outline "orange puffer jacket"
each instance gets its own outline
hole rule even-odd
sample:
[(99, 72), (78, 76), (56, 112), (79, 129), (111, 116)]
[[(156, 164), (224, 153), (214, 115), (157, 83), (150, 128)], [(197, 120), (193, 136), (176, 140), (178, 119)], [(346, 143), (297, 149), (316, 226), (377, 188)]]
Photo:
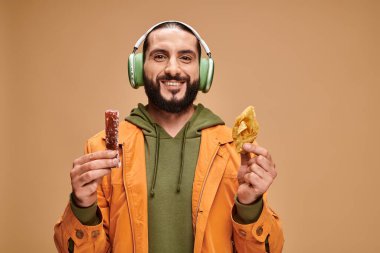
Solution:
[[(271, 253), (281, 252), (284, 240), (278, 216), (268, 207), (265, 194), (263, 210), (257, 222), (244, 225), (236, 223), (233, 219), (231, 214), (238, 185), (237, 178), (237, 171), (240, 165), (240, 157), (236, 152), (232, 142), (231, 130), (225, 126), (221, 125), (202, 130), (202, 134), (198, 160), (193, 184), (192, 203), (192, 215), (194, 234), (194, 253), (232, 253), (235, 247), (237, 252), (242, 253), (265, 252), (265, 241), (268, 236)], [(85, 226), (76, 218), (68, 204), (62, 217), (55, 226), (54, 240), (59, 252), (68, 252), (68, 242), (70, 238), (74, 241), (74, 253), (87, 252), (140, 253), (148, 253), (148, 223), (144, 138), (142, 131), (131, 123), (121, 122), (119, 129), (119, 145), (122, 151), (121, 159), (122, 163), (121, 168), (112, 169), (111, 175), (105, 176), (98, 188), (98, 205), (101, 211), (102, 221), (98, 226)], [(87, 141), (86, 153), (105, 149), (104, 130)]]

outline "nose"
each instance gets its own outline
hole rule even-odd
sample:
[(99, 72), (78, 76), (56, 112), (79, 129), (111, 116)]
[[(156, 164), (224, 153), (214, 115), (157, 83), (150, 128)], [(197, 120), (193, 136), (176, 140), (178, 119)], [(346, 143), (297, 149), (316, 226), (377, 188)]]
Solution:
[(180, 73), (180, 67), (178, 63), (176, 58), (174, 57), (172, 57), (167, 63), (166, 67), (165, 68), (165, 74), (172, 76), (178, 76)]

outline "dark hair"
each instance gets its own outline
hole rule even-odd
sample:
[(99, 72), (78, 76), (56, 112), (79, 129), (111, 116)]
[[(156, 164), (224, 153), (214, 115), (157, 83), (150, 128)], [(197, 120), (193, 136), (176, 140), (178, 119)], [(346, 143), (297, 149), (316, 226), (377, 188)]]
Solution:
[[(186, 26), (180, 23), (172, 21), (168, 22), (166, 22), (161, 24), (157, 26), (151, 31), (149, 32), (144, 41), (143, 48), (143, 60), (145, 63), (146, 52), (149, 46), (149, 37), (151, 33), (152, 32), (159, 29), (168, 28), (177, 28), (180, 30), (182, 30), (188, 32), (192, 34), (196, 37), (192, 31), (191, 29), (190, 29)], [(199, 62), (201, 58), (201, 46), (197, 37), (197, 50), (199, 57)]]

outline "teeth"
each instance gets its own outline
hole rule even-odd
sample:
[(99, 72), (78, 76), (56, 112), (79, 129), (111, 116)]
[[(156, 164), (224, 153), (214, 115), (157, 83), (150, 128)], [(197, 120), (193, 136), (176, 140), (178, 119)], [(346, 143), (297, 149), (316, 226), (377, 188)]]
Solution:
[(172, 86), (179, 86), (180, 84), (180, 82), (164, 82), (165, 85)]

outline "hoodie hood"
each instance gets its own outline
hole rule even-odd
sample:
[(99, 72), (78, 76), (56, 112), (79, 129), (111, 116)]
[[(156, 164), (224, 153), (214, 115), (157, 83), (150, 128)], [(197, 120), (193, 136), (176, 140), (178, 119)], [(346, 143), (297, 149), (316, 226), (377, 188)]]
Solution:
[[(201, 130), (214, 126), (219, 125), (223, 125), (225, 124), (223, 120), (201, 104), (195, 106), (194, 113), (188, 122), (184, 127), (188, 126), (187, 127), (185, 138), (193, 138), (201, 136)], [(124, 119), (142, 129), (144, 135), (148, 136), (157, 137), (157, 132), (156, 130), (157, 124), (147, 111), (144, 105), (139, 103), (137, 108), (133, 109), (130, 115)], [(163, 135), (161, 138), (165, 138)], [(168, 138), (172, 138), (169, 135)]]

